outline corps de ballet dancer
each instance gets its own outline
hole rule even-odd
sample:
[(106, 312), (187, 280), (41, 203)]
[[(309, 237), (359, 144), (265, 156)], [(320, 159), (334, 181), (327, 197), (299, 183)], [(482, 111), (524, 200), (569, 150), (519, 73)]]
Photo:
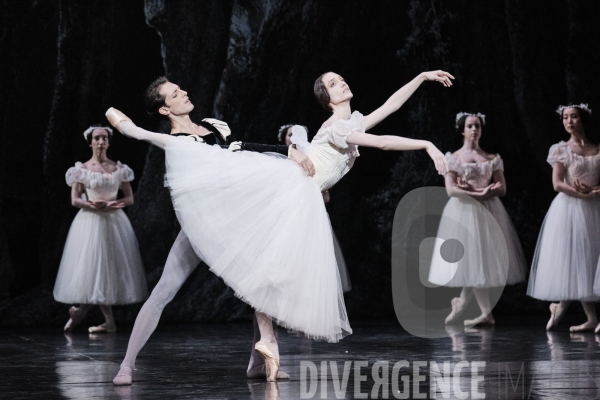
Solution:
[[(352, 332), (347, 318), (330, 227), (321, 192), (330, 188), (349, 171), (358, 155), (357, 146), (362, 145), (388, 150), (410, 150), (425, 149), (432, 158), (439, 173), (446, 173), (446, 164), (442, 153), (431, 142), (392, 136), (377, 136), (364, 133), (401, 106), (425, 80), (435, 80), (447, 87), (451, 86), (452, 75), (442, 71), (422, 73), (395, 93), (385, 104), (366, 117), (350, 109), (351, 91), (341, 76), (330, 72), (322, 75), (315, 83), (315, 93), (320, 104), (333, 112), (308, 146), (307, 154), (314, 165), (316, 174), (311, 178), (292, 162), (251, 152), (232, 153), (220, 147), (186, 141), (173, 136), (150, 132), (138, 127), (121, 112), (113, 108), (107, 111), (108, 120), (125, 135), (149, 142), (165, 150), (167, 171), (165, 180), (170, 190), (175, 210), (183, 231), (197, 255), (234, 290), (236, 295), (255, 309), (261, 336), (254, 348), (265, 357), (267, 381), (276, 381), (279, 367), (279, 351), (270, 321), (274, 320), (281, 326), (304, 333), (306, 337), (335, 342)], [(188, 97), (176, 84), (170, 96)]]
[[(66, 172), (66, 183), (72, 187), (71, 194), (72, 205), (80, 209), (72, 223), (67, 238), (53, 292), (56, 301), (68, 304), (80, 304), (69, 309), (70, 318), (63, 329), (70, 332), (83, 318), (92, 305), (99, 305), (106, 321), (99, 326), (89, 327), (89, 332), (115, 332), (116, 328), (111, 306), (136, 303), (145, 300), (148, 296), (147, 284), (136, 237), (129, 221), (122, 209), (132, 204), (134, 200), (130, 183), (134, 178), (134, 173), (127, 165), (107, 159), (107, 153), (112, 135), (112, 128), (93, 125), (84, 132), (84, 138), (92, 149), (92, 158), (84, 163), (78, 162)], [(117, 199), (118, 189), (123, 191), (124, 198)]]
[[(314, 167), (308, 157), (292, 147), (281, 145), (270, 145), (235, 141), (228, 126), (225, 122), (210, 118), (206, 118), (197, 123), (192, 122), (189, 115), (194, 107), (186, 92), (164, 77), (158, 77), (147, 87), (144, 100), (146, 111), (153, 117), (170, 121), (171, 127), (170, 137), (177, 138), (177, 142), (185, 146), (189, 145), (189, 141), (220, 146), (233, 151), (244, 150), (259, 152), (273, 152), (285, 155), (301, 166), (307, 175), (314, 175)], [(132, 381), (132, 374), (137, 356), (157, 326), (163, 309), (173, 298), (185, 281), (198, 265), (201, 260), (196, 254), (183, 229), (177, 237), (169, 253), (161, 278), (137, 316), (129, 341), (126, 354), (119, 371), (113, 381), (114, 385), (130, 385)], [(254, 341), (247, 373), (247, 378), (266, 378), (264, 357), (253, 348), (260, 338), (258, 325), (271, 324), (270, 320), (254, 316)], [(285, 379), (290, 377), (284, 371), (278, 371), (277, 379)], [(218, 173), (227, 173), (226, 166), (216, 168)], [(219, 204), (220, 208), (229, 206), (225, 203)]]
[[(518, 236), (504, 207), (498, 197), (506, 195), (506, 186), (503, 161), (499, 154), (490, 154), (481, 149), (479, 144), (485, 122), (485, 114), (460, 112), (456, 117), (455, 128), (463, 137), (463, 146), (454, 153), (447, 152), (445, 156), (449, 171), (445, 176), (445, 186), (450, 199), (444, 208), (442, 216), (449, 219), (442, 220), (438, 229), (438, 237), (451, 237), (469, 245), (479, 256), (475, 259), (465, 257), (457, 262), (456, 270), (449, 268), (448, 263), (442, 259), (439, 251), (434, 252), (431, 263), (429, 277), (431, 283), (448, 287), (462, 287), (461, 295), (451, 300), (452, 311), (445, 320), (446, 325), (457, 322), (467, 306), (468, 294), (472, 291), (482, 314), (474, 319), (464, 320), (466, 326), (495, 324), (489, 297), (489, 289), (517, 283), (525, 280), (526, 262)], [(496, 238), (492, 236), (494, 220), (498, 224), (506, 242), (507, 255), (497, 249)], [(484, 208), (461, 199), (465, 194), (477, 200)], [(457, 228), (451, 221), (460, 221), (466, 231)]]
[[(343, 253), (335, 232), (332, 231), (332, 236), (334, 244), (335, 254), (341, 281), (342, 289), (344, 293), (349, 292), (352, 288), (351, 283)], [(304, 141), (307, 141), (308, 130), (306, 126), (293, 124), (287, 124), (282, 126), (281, 126), (278, 132), (278, 140), (285, 143), (287, 145), (293, 145), (292, 141), (293, 129), (303, 137)], [(329, 190), (324, 190), (322, 193), (324, 203), (328, 204), (331, 199)]]
[(550, 149), (547, 161), (553, 167), (552, 182), (555, 190), (559, 192), (552, 202), (542, 225), (534, 256), (527, 293), (531, 297), (542, 300), (555, 302), (550, 305), (551, 316), (546, 326), (547, 330), (555, 329), (572, 301), (581, 301), (588, 320), (581, 325), (569, 327), (571, 332), (592, 331), (598, 323), (594, 302), (600, 297), (593, 290), (600, 249), (600, 188), (596, 188), (600, 177), (600, 147), (588, 141), (585, 130), (592, 112), (586, 104), (571, 104), (558, 107), (557, 112), (560, 116), (564, 129), (571, 136), (567, 142), (563, 141), (553, 145)]

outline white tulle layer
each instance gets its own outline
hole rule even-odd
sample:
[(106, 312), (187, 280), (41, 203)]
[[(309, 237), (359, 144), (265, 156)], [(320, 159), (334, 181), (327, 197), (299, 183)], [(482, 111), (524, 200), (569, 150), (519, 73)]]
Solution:
[(306, 176), (298, 166), (289, 160), (251, 152), (233, 153), (216, 146), (179, 141), (165, 149), (167, 169), (166, 182), (170, 188), (174, 206), (179, 222), (199, 257), (234, 290), (237, 296), (257, 310), (267, 314), (283, 327), (303, 332), (307, 337), (334, 342), (352, 332), (347, 318), (334, 250), (331, 228), (319, 188), (313, 179)]
[(122, 209), (108, 213), (80, 210), (73, 221), (69, 231), (54, 289), (54, 299), (60, 302), (70, 304), (98, 304), (107, 305), (130, 304), (145, 300), (148, 296), (147, 284), (136, 238), (130, 222)]
[(533, 261), (527, 294), (532, 297), (542, 300), (554, 301), (567, 300), (587, 300), (594, 301), (599, 299), (599, 295), (594, 295), (593, 289), (600, 249), (600, 199), (585, 200), (559, 193), (553, 201), (544, 220), (538, 239)]
[[(429, 282), (450, 287), (498, 287), (517, 283), (525, 280), (525, 273), (526, 263), (518, 236), (507, 213), (500, 200), (496, 196), (478, 203), (474, 201), (464, 201), (460, 198), (452, 197), (445, 206), (443, 216), (459, 222), (466, 229), (456, 229), (457, 225), (453, 223), (445, 223), (443, 219), (437, 232), (439, 237), (458, 239), (465, 247), (465, 255), (459, 262), (451, 264), (442, 258), (439, 250), (433, 253), (429, 276)], [(502, 247), (497, 235), (503, 235), (506, 243), (506, 248)]]

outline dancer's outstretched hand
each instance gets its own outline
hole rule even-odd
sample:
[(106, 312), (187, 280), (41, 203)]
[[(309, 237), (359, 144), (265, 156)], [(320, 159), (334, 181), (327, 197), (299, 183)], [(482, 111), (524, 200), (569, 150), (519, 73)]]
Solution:
[(450, 73), (440, 70), (435, 71), (431, 71), (421, 73), (427, 81), (437, 81), (441, 83), (446, 87), (450, 87), (453, 85), (451, 80), (455, 79)]
[(440, 175), (445, 175), (448, 171), (448, 166), (443, 154), (436, 146), (431, 143), (425, 148), (428, 154), (434, 162), (436, 169)]
[(132, 121), (125, 114), (118, 110), (112, 107), (110, 108), (109, 108), (105, 114), (110, 124), (120, 132), (123, 133), (119, 128), (119, 124), (124, 121)]

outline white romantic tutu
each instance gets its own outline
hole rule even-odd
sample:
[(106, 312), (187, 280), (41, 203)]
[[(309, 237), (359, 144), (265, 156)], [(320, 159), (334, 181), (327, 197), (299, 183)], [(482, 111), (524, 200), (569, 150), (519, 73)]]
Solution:
[(251, 152), (231, 152), (220, 147), (180, 140), (174, 141), (165, 148), (167, 169), (166, 182), (170, 189), (178, 220), (200, 258), (235, 291), (236, 295), (257, 310), (266, 314), (286, 328), (304, 332), (307, 337), (334, 342), (351, 333), (346, 313), (335, 255), (331, 228), (320, 190), (313, 178), (305, 176), (301, 168), (289, 160)]
[[(438, 229), (438, 237), (457, 239), (465, 246), (465, 256), (455, 264), (450, 264), (442, 258), (439, 250), (433, 253), (429, 275), (429, 282), (449, 287), (475, 287), (479, 288), (498, 287), (517, 283), (525, 280), (525, 260), (517, 234), (500, 200), (496, 196), (480, 202), (470, 199), (465, 200), (458, 197), (452, 197), (446, 205), (442, 215), (461, 224), (465, 229), (458, 229), (456, 224), (442, 220)], [(498, 240), (499, 234), (505, 238), (506, 247)]]
[(80, 210), (70, 227), (54, 289), (54, 299), (60, 302), (70, 304), (90, 304), (113, 305), (136, 303), (145, 300), (148, 296), (148, 289), (136, 238), (129, 220), (122, 209), (106, 213), (84, 210)]
[(581, 199), (559, 193), (553, 201), (544, 220), (539, 236), (533, 261), (527, 294), (537, 299), (550, 301), (571, 300), (598, 301), (600, 290), (595, 296), (593, 292), (594, 279), (600, 254), (600, 199)]

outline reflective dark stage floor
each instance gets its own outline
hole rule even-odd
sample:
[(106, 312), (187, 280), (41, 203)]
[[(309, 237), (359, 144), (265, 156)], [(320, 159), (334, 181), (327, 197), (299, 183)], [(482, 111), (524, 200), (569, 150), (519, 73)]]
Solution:
[(600, 398), (600, 335), (568, 333), (568, 324), (579, 320), (565, 321), (557, 332), (545, 332), (546, 318), (522, 318), (507, 325), (497, 316), (498, 324), (495, 328), (476, 329), (466, 332), (457, 327), (448, 329), (449, 336), (441, 339), (424, 339), (410, 336), (394, 321), (361, 323), (353, 322), (354, 333), (336, 344), (311, 341), (278, 329), (282, 369), (291, 375), (291, 380), (274, 383), (247, 379), (245, 374), (252, 337), (252, 323), (160, 326), (138, 358), (133, 385), (128, 387), (114, 387), (111, 382), (124, 355), (131, 327), (121, 327), (117, 334), (88, 334), (83, 327), (70, 334), (48, 329), (0, 329), (0, 399), (226, 399), (371, 398), (428, 398), (474, 398), (501, 399), (583, 399)]

